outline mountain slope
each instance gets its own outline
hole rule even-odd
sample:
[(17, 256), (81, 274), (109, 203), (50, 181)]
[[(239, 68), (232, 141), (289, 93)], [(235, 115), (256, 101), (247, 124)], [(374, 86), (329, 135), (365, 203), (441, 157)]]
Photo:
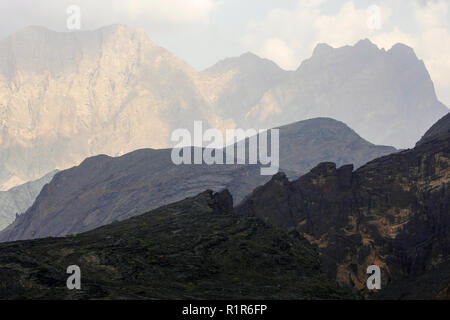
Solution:
[(201, 76), (205, 77), (209, 83), (217, 85), (207, 85), (213, 88), (210, 101), (214, 105), (214, 109), (225, 119), (232, 119), (237, 122), (244, 118), (250, 106), (255, 105), (263, 96), (267, 91), (286, 80), (288, 76), (291, 72), (285, 71), (280, 68), (273, 62), (269, 60), (261, 58), (249, 52), (237, 57), (224, 59), (201, 73)]
[(312, 168), (318, 163), (326, 161), (331, 161), (335, 162), (339, 165), (352, 164), (358, 168), (373, 159), (395, 152), (395, 148), (388, 146), (381, 146), (375, 145), (363, 139), (354, 131), (344, 123), (328, 118), (316, 118), (298, 122), (277, 128), (280, 130), (280, 167), (284, 170), (293, 171), (299, 174), (305, 173)]
[[(73, 237), (47, 239), (0, 244), (0, 299), (7, 299), (315, 299), (359, 298), (347, 288), (340, 286), (327, 279), (320, 271), (318, 256), (312, 247), (296, 233), (287, 234), (269, 226), (254, 218), (240, 218), (233, 213), (231, 196), (227, 191), (217, 194), (207, 191), (196, 196), (125, 221), (116, 223)], [(66, 290), (66, 268), (70, 265), (78, 265), (82, 271), (81, 290)]]
[(44, 185), (51, 181), (51, 180), (56, 173), (56, 170), (35, 181), (28, 182), (28, 183), (15, 187), (7, 191), (0, 191), (0, 230), (3, 230), (7, 226), (13, 222), (17, 215), (19, 215), (26, 211), (33, 203)]
[(55, 169), (65, 169), (78, 164), (87, 157), (99, 154), (117, 156), (142, 148), (168, 148), (173, 146), (170, 140), (171, 131), (178, 128), (192, 129), (194, 120), (203, 120), (205, 127), (213, 127), (222, 130), (236, 127), (262, 129), (276, 127), (301, 120), (318, 117), (330, 117), (345, 122), (364, 138), (378, 144), (408, 147), (422, 135), (428, 127), (448, 110), (437, 101), (431, 80), (422, 62), (416, 58), (412, 49), (399, 45), (386, 52), (364, 41), (354, 46), (335, 49), (322, 45), (318, 46), (313, 55), (294, 72), (283, 71), (272, 62), (249, 53), (222, 61), (202, 72), (198, 72), (174, 55), (150, 41), (144, 31), (114, 25), (91, 31), (59, 33), (38, 27), (30, 27), (0, 41), (0, 190), (7, 190), (14, 186), (36, 179)]
[[(237, 203), (256, 187), (268, 181), (270, 176), (261, 176), (259, 166), (255, 165), (174, 165), (171, 160), (171, 150), (156, 150), (147, 149), (136, 151), (117, 158), (99, 156), (87, 159), (79, 166), (58, 173), (49, 185), (45, 187), (31, 208), (0, 234), (0, 241), (8, 241), (53, 236), (58, 236), (86, 231), (102, 225), (127, 218), (157, 207), (192, 196), (206, 189), (218, 191), (224, 188), (229, 189)], [(290, 176), (295, 177), (309, 170), (319, 161), (335, 161), (341, 164), (353, 163), (359, 166), (372, 159), (396, 151), (391, 147), (375, 146), (362, 139), (343, 123), (330, 119), (311, 119), (280, 128), (280, 165)]]
[[(365, 291), (366, 271), (367, 265), (376, 264), (382, 268), (382, 286), (381, 297), (399, 298), (412, 297), (449, 297), (450, 271), (447, 267), (450, 257), (450, 137), (445, 131), (413, 149), (382, 157), (372, 161), (355, 171), (352, 166), (344, 166), (337, 169), (335, 163), (322, 163), (305, 175), (291, 182), (281, 172), (264, 186), (256, 189), (236, 210), (240, 215), (257, 216), (270, 223), (283, 228), (296, 228), (302, 235), (319, 248), (325, 271), (331, 277)], [(422, 283), (420, 292), (414, 286), (417, 281), (407, 281), (414, 278), (429, 279), (426, 284)], [(439, 124), (448, 126), (450, 117), (445, 116)]]
[(120, 155), (140, 148), (151, 147), (161, 148), (170, 146), (170, 134), (174, 128), (191, 128), (194, 120), (201, 119), (220, 128), (220, 121), (210, 110), (207, 102), (197, 85), (198, 73), (183, 61), (150, 41), (144, 31), (115, 25), (93, 31), (64, 33), (55, 32), (39, 27), (31, 27), (0, 41), (0, 188), (5, 190), (13, 186), (39, 177), (56, 168), (64, 169), (80, 163), (86, 157), (99, 154)]

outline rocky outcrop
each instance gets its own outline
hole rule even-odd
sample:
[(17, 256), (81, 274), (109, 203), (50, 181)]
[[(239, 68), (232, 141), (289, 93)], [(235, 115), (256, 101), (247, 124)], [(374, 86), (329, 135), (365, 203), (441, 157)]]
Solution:
[[(407, 297), (409, 291), (417, 297), (438, 298), (436, 292), (440, 292), (440, 297), (450, 298), (446, 289), (450, 280), (450, 272), (438, 275), (442, 281), (433, 281), (419, 293), (413, 286), (416, 281), (406, 281), (412, 278), (431, 279), (444, 270), (450, 259), (450, 139), (445, 131), (411, 149), (379, 158), (354, 171), (351, 166), (336, 167), (335, 163), (321, 163), (307, 174), (292, 182), (280, 173), (264, 186), (257, 189), (235, 209), (240, 215), (257, 216), (272, 224), (282, 228), (294, 228), (320, 250), (324, 270), (331, 277), (365, 291), (367, 265), (376, 264), (382, 268), (383, 295), (391, 297)], [(448, 125), (448, 116), (438, 126)]]

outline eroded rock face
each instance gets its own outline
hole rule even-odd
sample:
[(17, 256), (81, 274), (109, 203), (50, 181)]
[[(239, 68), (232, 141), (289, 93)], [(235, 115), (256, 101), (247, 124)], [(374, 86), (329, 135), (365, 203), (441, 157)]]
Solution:
[[(256, 215), (275, 225), (286, 228), (295, 228), (320, 250), (324, 268), (328, 275), (342, 282), (354, 285), (358, 289), (364, 290), (367, 278), (366, 269), (368, 265), (376, 264), (383, 268), (382, 282), (386, 288), (397, 281), (406, 277), (418, 277), (433, 273), (449, 260), (450, 246), (450, 210), (449, 206), (450, 192), (450, 138), (446, 135), (438, 135), (413, 149), (390, 155), (372, 161), (354, 172), (351, 166), (336, 167), (333, 163), (322, 163), (305, 175), (294, 181), (290, 182), (280, 173), (263, 187), (259, 188), (235, 210), (242, 215)], [(450, 279), (449, 272), (441, 282), (435, 283), (433, 288), (424, 288), (423, 295), (439, 288), (442, 295)]]

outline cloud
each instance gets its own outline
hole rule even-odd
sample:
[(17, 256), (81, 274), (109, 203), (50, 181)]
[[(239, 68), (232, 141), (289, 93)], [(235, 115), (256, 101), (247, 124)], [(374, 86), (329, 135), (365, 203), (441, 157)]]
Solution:
[(425, 1), (421, 1), (415, 2), (414, 9), (414, 13), (416, 20), (422, 28), (428, 29), (432, 28), (441, 27), (447, 18), (448, 12), (448, 3), (442, 0), (436, 1)]
[(82, 29), (94, 29), (107, 25), (120, 23), (136, 27), (153, 28), (177, 28), (181, 29), (187, 25), (204, 25), (209, 23), (212, 12), (222, 4), (221, 0), (126, 0), (57, 0), (42, 0), (38, 2), (33, 0), (17, 0), (13, 2), (0, 1), (0, 17), (2, 21), (2, 32), (3, 36), (19, 30), (30, 25), (43, 25), (58, 31), (65, 31), (67, 15), (66, 9), (71, 5), (80, 6)]
[(284, 41), (278, 38), (270, 38), (265, 41), (262, 47), (259, 51), (261, 55), (273, 61), (278, 61), (280, 67), (283, 68), (288, 69), (297, 64), (297, 58), (293, 49), (288, 46)]
[(332, 16), (324, 15), (317, 17), (313, 26), (315, 30), (317, 42), (323, 42), (335, 47), (353, 44), (359, 40), (369, 37), (385, 24), (390, 15), (390, 11), (387, 7), (373, 6), (367, 8), (357, 9), (352, 1), (348, 1), (342, 6), (337, 14)]
[[(301, 59), (305, 56), (305, 52), (310, 52), (312, 43), (314, 37), (311, 31), (311, 26), (320, 14), (320, 7), (323, 1), (318, 0), (312, 1), (298, 1), (297, 5), (293, 9), (277, 8), (270, 11), (265, 20), (253, 20), (248, 23), (248, 27), (242, 39), (245, 48), (273, 61), (283, 68), (288, 69), (294, 69), (298, 66)], [(282, 45), (278, 54), (273, 46), (276, 42)]]
[[(111, 7), (116, 15), (125, 15), (128, 19), (133, 20), (140, 19), (144, 17), (155, 22), (179, 24), (200, 23), (208, 23), (211, 12), (221, 3), (213, 0), (166, 0), (162, 1), (158, 0), (129, 0), (125, 1), (121, 0), (113, 0)], [(98, 3), (105, 1), (97, 1)], [(87, 1), (90, 3), (93, 1)]]

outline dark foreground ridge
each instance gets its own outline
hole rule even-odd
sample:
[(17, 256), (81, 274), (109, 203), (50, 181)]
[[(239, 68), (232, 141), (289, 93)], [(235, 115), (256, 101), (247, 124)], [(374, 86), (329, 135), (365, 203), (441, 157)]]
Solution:
[(419, 298), (423, 299), (450, 298), (450, 137), (449, 132), (450, 118), (448, 114), (431, 129), (414, 149), (382, 157), (372, 161), (355, 171), (351, 165), (338, 167), (333, 163), (322, 163), (305, 175), (291, 182), (281, 172), (264, 186), (257, 188), (235, 211), (244, 216), (256, 216), (271, 224), (285, 229), (294, 228), (319, 249), (323, 267), (328, 276), (366, 292), (367, 266), (375, 264), (382, 268), (382, 289), (373, 297), (388, 298)]
[[(121, 222), (117, 222), (76, 236), (22, 241), (0, 244), (0, 299), (195, 299), (325, 299), (356, 298), (360, 297), (347, 288), (327, 279), (321, 271), (318, 254), (308, 242), (295, 231), (288, 233), (267, 225), (256, 217), (240, 217), (233, 213), (231, 194), (226, 190), (219, 193), (207, 191), (196, 196)], [(81, 290), (67, 290), (66, 285), (68, 265), (78, 265), (81, 269)]]

